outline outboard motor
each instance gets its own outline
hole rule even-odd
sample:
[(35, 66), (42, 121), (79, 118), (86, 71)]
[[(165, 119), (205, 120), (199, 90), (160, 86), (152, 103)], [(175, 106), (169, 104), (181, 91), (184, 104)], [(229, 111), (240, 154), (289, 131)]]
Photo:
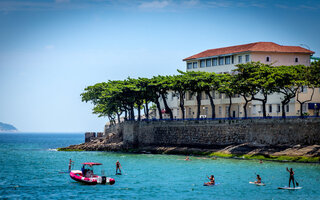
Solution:
[(106, 176), (102, 176), (102, 184), (106, 184)]

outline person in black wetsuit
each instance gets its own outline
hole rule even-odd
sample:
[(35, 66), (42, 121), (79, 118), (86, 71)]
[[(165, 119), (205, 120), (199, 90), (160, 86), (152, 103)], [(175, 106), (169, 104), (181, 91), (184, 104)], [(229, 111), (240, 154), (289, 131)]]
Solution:
[(290, 182), (292, 181), (294, 189), (295, 187), (294, 172), (292, 168), (290, 168), (290, 171), (287, 167), (286, 170), (290, 173), (289, 182), (289, 188), (290, 186)]
[(121, 167), (122, 169), (121, 165), (119, 161), (117, 161), (116, 164), (116, 174), (118, 174), (118, 168), (120, 172), (121, 175)]

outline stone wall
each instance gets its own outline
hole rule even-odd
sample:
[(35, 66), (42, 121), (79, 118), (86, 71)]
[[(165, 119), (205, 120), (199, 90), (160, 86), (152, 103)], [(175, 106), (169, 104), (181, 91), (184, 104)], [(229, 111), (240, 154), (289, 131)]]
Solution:
[(122, 135), (124, 144), (128, 147), (151, 146), (175, 146), (198, 147), (204, 147), (208, 148), (216, 146), (221, 146), (235, 144), (249, 143), (255, 145), (293, 145), (297, 144), (306, 145), (320, 144), (320, 118), (312, 119), (288, 119), (284, 120), (274, 119), (236, 120), (230, 120), (220, 121), (216, 120), (190, 121), (165, 121), (143, 122), (125, 122), (110, 128), (105, 129), (105, 135), (112, 131)]

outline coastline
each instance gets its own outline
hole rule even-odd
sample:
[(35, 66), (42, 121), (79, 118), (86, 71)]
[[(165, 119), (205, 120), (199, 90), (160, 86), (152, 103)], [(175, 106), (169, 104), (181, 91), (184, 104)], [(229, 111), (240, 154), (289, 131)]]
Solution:
[(123, 144), (123, 142), (113, 143), (105, 143), (102, 138), (99, 140), (94, 140), (90, 142), (77, 145), (72, 145), (68, 147), (58, 148), (57, 151), (105, 151), (129, 153), (148, 154), (166, 154), (170, 155), (201, 156), (211, 159), (224, 158), (250, 160), (261, 160), (281, 162), (313, 163), (320, 163), (320, 145), (300, 146), (302, 145), (288, 146), (267, 146), (246, 144), (232, 145), (221, 147), (217, 146), (214, 148), (184, 147), (172, 146), (148, 146), (136, 148), (126, 148)]

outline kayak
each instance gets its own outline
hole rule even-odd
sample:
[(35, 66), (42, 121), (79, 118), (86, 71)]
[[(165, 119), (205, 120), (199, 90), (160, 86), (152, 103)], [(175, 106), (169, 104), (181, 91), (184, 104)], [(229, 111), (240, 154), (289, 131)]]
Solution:
[(290, 187), (287, 186), (283, 187), (278, 187), (278, 189), (292, 190), (295, 190), (302, 189), (302, 187)]
[(261, 183), (249, 182), (250, 184), (254, 184), (258, 186), (265, 186), (265, 184), (263, 183)]
[(116, 181), (112, 178), (107, 177), (105, 176), (101, 176), (95, 175), (93, 174), (87, 177), (85, 177), (82, 175), (82, 171), (78, 170), (73, 170), (70, 172), (70, 176), (73, 180), (87, 184), (95, 185), (96, 184), (108, 184), (113, 185), (115, 182)]

